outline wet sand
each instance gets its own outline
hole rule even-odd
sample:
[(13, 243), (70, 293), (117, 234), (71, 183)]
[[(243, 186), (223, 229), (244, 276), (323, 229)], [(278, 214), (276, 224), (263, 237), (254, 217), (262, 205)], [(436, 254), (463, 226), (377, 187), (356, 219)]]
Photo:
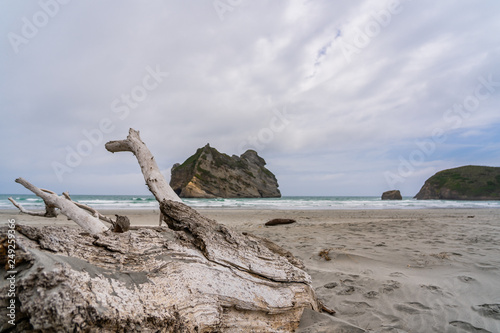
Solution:
[[(335, 316), (305, 311), (298, 332), (500, 332), (500, 210), (478, 209), (383, 210), (261, 210), (211, 209), (199, 212), (237, 230), (268, 238), (290, 251), (304, 262), (318, 296), (327, 306), (338, 311)], [(74, 224), (63, 216), (53, 219), (20, 215), (15, 211), (0, 211), (0, 224), (14, 217), (17, 223), (55, 225)], [(129, 216), (133, 225), (158, 225), (159, 210), (121, 210), (120, 214)], [(294, 218), (297, 223), (267, 227), (264, 223), (274, 218)], [(102, 211), (110, 216), (117, 211)]]

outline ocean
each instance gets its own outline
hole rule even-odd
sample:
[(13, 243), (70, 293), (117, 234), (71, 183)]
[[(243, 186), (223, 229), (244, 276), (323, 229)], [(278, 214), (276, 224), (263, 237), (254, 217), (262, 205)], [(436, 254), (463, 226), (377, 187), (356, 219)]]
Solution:
[[(338, 196), (287, 196), (279, 198), (272, 198), (196, 199), (183, 199), (184, 203), (194, 208), (215, 209), (294, 209), (298, 210), (317, 209), (333, 210), (338, 209), (419, 209), (460, 208), (500, 208), (500, 201), (465, 201), (443, 200), (416, 200), (410, 197), (405, 197), (399, 201), (391, 201), (383, 200), (379, 197), (367, 196), (360, 197)], [(90, 206), (96, 209), (158, 209), (158, 203), (152, 195), (72, 195), (73, 200)], [(11, 197), (27, 209), (36, 210), (44, 210), (44, 204), (42, 200), (34, 195), (0, 195), (0, 209), (16, 209), (7, 198)]]

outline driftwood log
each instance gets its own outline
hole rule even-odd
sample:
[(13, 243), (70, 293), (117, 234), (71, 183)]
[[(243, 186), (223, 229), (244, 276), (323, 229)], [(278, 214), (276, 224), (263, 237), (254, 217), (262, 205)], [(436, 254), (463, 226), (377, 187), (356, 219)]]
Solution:
[(76, 206), (84, 210), (88, 211), (91, 215), (100, 220), (111, 224), (113, 225), (117, 222), (102, 214), (95, 209), (89, 206), (73, 201), (70, 196), (68, 192), (63, 192), (63, 196), (74, 203)]
[[(129, 332), (293, 332), (298, 326), (302, 312), (307, 308), (318, 311), (324, 309), (315, 296), (309, 275), (304, 271), (301, 262), (287, 251), (267, 240), (234, 231), (207, 218), (182, 203), (163, 178), (150, 152), (140, 138), (138, 132), (131, 129), (126, 140), (108, 142), (105, 147), (111, 152), (130, 151), (137, 157), (147, 185), (159, 202), (163, 219), (168, 227), (147, 228), (118, 233), (103, 232), (81, 233), (78, 229), (70, 228), (16, 226), (19, 261), (16, 298), (18, 323), (14, 328), (3, 325), (0, 329), (52, 331)], [(0, 316), (5, 317), (8, 282), (2, 279), (0, 283)], [(0, 230), (0, 252), (6, 249), (7, 240), (6, 227)]]
[(293, 219), (275, 218), (277, 219), (273, 219), (265, 223), (265, 226), (271, 226), (287, 224), (291, 224), (296, 222), (297, 221)]
[(169, 185), (161, 172), (152, 154), (145, 144), (142, 141), (139, 135), (139, 132), (132, 129), (130, 129), (129, 134), (125, 140), (111, 141), (105, 144), (105, 148), (112, 153), (121, 152), (132, 152), (136, 157), (147, 185), (149, 189), (158, 201), (170, 200), (180, 202), (182, 201)]
[[(33, 193), (39, 193), (43, 192), (52, 195), (42, 197), (45, 204), (45, 212), (28, 211), (11, 197), (8, 198), (15, 207), (19, 209), (21, 213), (34, 216), (46, 217), (50, 218), (57, 217), (59, 205), (64, 204), (65, 208), (63, 214), (70, 211), (70, 215), (76, 216), (72, 212), (76, 210), (75, 207), (67, 208), (71, 205), (66, 202), (61, 200), (54, 191), (38, 188), (22, 178), (20, 178), (15, 180), (27, 188), (27, 189), (34, 190)], [(102, 214), (92, 207), (79, 203), (72, 200), (68, 192), (63, 192), (63, 197), (70, 201), (73, 205), (86, 211), (94, 217), (111, 224), (112, 225), (111, 230), (116, 229), (117, 222), (110, 218)], [(82, 226), (82, 227), (90, 232), (102, 232), (103, 228), (99, 228), (93, 231)], [(82, 212), (78, 212), (79, 217)], [(69, 215), (67, 219), (71, 219)], [(52, 200), (49, 202), (46, 200)]]
[(95, 234), (104, 232), (109, 229), (97, 217), (89, 215), (86, 211), (77, 206), (77, 204), (65, 196), (59, 196), (53, 192), (42, 190), (22, 178), (14, 180), (44, 200), (45, 204), (59, 208), (62, 214), (63, 214), (76, 223), (87, 232)]
[[(34, 216), (49, 217), (47, 218), (57, 217), (58, 213), (57, 212), (57, 207), (51, 204), (44, 200), (45, 206), (45, 212), (38, 212), (26, 210), (22, 205), (18, 203), (11, 197), (7, 198), (15, 207), (19, 209), (21, 213)], [(55, 193), (49, 190), (44, 189), (40, 189), (40, 191), (51, 194), (55, 194)]]

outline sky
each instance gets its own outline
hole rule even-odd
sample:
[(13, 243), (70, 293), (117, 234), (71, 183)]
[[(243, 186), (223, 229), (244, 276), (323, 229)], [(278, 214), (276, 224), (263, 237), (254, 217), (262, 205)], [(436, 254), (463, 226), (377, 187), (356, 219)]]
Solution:
[(178, 1), (164, 0), (138, 1), (122, 0), (100, 1), (50, 0), (30, 1), (4, 0), (0, 5), (0, 194), (30, 193), (13, 180), (22, 177), (39, 187), (76, 194), (148, 194), (136, 157), (129, 153), (110, 154), (103, 146), (107, 141), (126, 139), (129, 127), (138, 130), (168, 181), (172, 164), (184, 161), (207, 142), (222, 153), (239, 155), (248, 149), (255, 149), (278, 179), (282, 195), (355, 196), (378, 196), (386, 190), (399, 189), (403, 196), (414, 196), (428, 177), (441, 170), (466, 165), (500, 166), (500, 4), (499, 0), (383, 1), (301, 1), (228, 0)]

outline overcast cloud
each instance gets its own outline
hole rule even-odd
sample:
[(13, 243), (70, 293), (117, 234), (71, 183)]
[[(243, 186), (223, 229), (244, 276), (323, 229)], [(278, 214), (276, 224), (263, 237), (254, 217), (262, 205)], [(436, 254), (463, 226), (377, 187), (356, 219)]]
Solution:
[(28, 193), (13, 180), (20, 176), (43, 188), (79, 194), (139, 194), (148, 193), (137, 162), (131, 154), (111, 154), (104, 149), (104, 142), (125, 138), (130, 127), (138, 129), (168, 179), (172, 164), (181, 162), (207, 143), (232, 156), (253, 148), (268, 162), (268, 168), (276, 174), (283, 195), (379, 195), (388, 189), (400, 189), (403, 195), (414, 196), (429, 176), (442, 169), (471, 164), (500, 166), (500, 3), (496, 0), (474, 1), (455, 0), (429, 1), (228, 1), (85, 1), (51, 0), (29, 1), (5, 0), (0, 11), (0, 80), (1, 140), (0, 193)]

